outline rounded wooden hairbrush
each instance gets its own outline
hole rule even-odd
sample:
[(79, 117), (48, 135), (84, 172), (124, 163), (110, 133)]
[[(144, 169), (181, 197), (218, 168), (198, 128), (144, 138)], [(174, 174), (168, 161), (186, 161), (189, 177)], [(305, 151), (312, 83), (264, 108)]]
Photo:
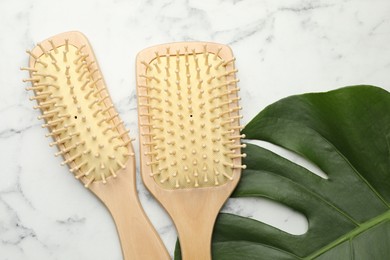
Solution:
[(190, 42), (160, 45), (143, 50), (137, 55), (137, 81), (142, 178), (146, 186), (172, 217), (178, 232), (183, 259), (206, 260), (211, 258), (211, 241), (213, 226), (218, 212), (238, 183), (242, 169), (241, 158), (246, 155), (241, 153), (240, 128), (240, 110), (237, 83), (235, 76), (234, 58), (228, 46), (212, 43)]
[(20, 69), (30, 71), (30, 78), (23, 80), (33, 85), (26, 90), (31, 90), (35, 93), (30, 99), (39, 103), (33, 108), (41, 110), (42, 115), (38, 117), (46, 122), (42, 126), (48, 128), (49, 132), (46, 136), (54, 138), (50, 146), (56, 145), (59, 151), (55, 154), (64, 158), (62, 165), (67, 164), (74, 175), (78, 179), (105, 204), (114, 219), (120, 238), (124, 259), (169, 259), (169, 256), (161, 240), (143, 211), (137, 196), (135, 180), (135, 159), (131, 140), (112, 102), (90, 45), (84, 35), (78, 32), (67, 32), (55, 36), (38, 44), (32, 51), (26, 51), (30, 56), (29, 67)]

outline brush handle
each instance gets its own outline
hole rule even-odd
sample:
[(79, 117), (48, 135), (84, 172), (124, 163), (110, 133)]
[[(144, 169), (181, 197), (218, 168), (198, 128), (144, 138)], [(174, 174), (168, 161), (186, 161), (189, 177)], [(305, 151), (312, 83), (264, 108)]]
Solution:
[(188, 218), (186, 223), (182, 221), (178, 221), (177, 220), (175, 224), (178, 232), (180, 242), (182, 258), (184, 260), (212, 260), (211, 249), (211, 243), (213, 228), (215, 221), (215, 217), (213, 218), (208, 214), (199, 214), (196, 220), (193, 218)]
[(192, 190), (173, 190), (168, 193), (165, 193), (166, 197), (158, 197), (171, 217), (176, 227), (180, 242), (182, 257), (183, 260), (212, 260), (211, 247), (212, 233), (216, 218), (221, 208), (231, 192), (228, 189), (214, 188), (212, 189), (199, 189), (195, 192)]
[(114, 219), (121, 243), (124, 260), (142, 260), (159, 259), (160, 260), (171, 259), (163, 243), (145, 213), (139, 201), (135, 183), (135, 164), (133, 160), (129, 160), (126, 168), (117, 172), (117, 177), (109, 181), (105, 184), (97, 184), (93, 183), (90, 187), (91, 191), (95, 193), (102, 201), (106, 206)]
[(146, 216), (135, 194), (131, 194), (130, 192), (124, 193), (116, 194), (118, 203), (113, 203), (108, 206), (116, 224), (117, 229), (121, 243), (124, 260), (141, 259), (147, 260), (152, 259), (170, 259), (165, 247), (153, 227), (149, 220)]

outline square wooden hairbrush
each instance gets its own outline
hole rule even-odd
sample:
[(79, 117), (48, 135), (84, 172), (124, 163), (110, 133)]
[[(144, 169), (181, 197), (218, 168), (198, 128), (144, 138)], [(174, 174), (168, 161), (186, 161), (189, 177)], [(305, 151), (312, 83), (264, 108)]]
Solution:
[(246, 167), (240, 163), (245, 154), (241, 154), (242, 145), (239, 140), (244, 136), (240, 134), (240, 111), (236, 73), (232, 52), (228, 46), (214, 43), (196, 42), (161, 44), (144, 50), (138, 54), (136, 62), (140, 142), (142, 178), (146, 186), (172, 217), (179, 235), (183, 259), (206, 260), (211, 258), (211, 240), (213, 227), (217, 214), (236, 186), (240, 178), (241, 170)]
[(130, 138), (113, 105), (90, 44), (84, 35), (78, 32), (67, 32), (52, 37), (40, 43), (31, 51), (26, 51), (30, 56), (29, 67), (20, 69), (30, 71), (30, 77), (23, 82), (31, 82), (31, 86), (26, 89), (31, 90), (35, 93), (30, 99), (39, 103), (33, 108), (40, 109), (42, 115), (38, 117), (46, 122), (41, 126), (48, 128), (49, 132), (46, 136), (55, 139), (49, 146), (57, 146), (59, 151), (56, 155), (64, 158), (62, 165), (67, 164), (74, 175), (80, 181), (105, 204), (114, 219), (121, 242), (124, 259), (170, 259), (162, 242), (144, 212), (138, 199), (135, 182), (135, 162), (134, 153)]

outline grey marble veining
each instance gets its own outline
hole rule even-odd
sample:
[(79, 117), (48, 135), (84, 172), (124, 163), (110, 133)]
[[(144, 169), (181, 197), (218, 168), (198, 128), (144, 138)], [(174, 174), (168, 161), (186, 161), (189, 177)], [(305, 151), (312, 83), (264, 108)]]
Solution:
[[(18, 67), (27, 65), (28, 58), (24, 49), (31, 48), (38, 42), (60, 32), (75, 30), (83, 32), (89, 39), (94, 49), (115, 105), (133, 136), (137, 138), (137, 122), (134, 67), (136, 53), (147, 46), (176, 41), (213, 41), (231, 45), (237, 59), (244, 116), (243, 123), (247, 122), (264, 107), (286, 96), (307, 92), (325, 91), (348, 85), (361, 84), (372, 84), (390, 90), (390, 2), (386, 0), (369, 1), (333, 0), (310, 1), (306, 0), (278, 1), (257, 0), (201, 1), (190, 0), (136, 1), (97, 1), (1, 0), (0, 5), (0, 51), (0, 119), (0, 260), (39, 259), (122, 259), (119, 242), (114, 224), (108, 212), (96, 198), (77, 182), (65, 167), (59, 167), (60, 159), (53, 156), (55, 149), (48, 146), (50, 140), (44, 137), (45, 131), (36, 118), (40, 113), (32, 109), (33, 103), (27, 100), (30, 94), (23, 89), (28, 86), (21, 81), (26, 75)], [(223, 210), (257, 219), (294, 234), (304, 233), (307, 225), (303, 216), (283, 206), (266, 200), (244, 199), (231, 199)], [(138, 177), (138, 191), (145, 210), (161, 236), (170, 253), (173, 254), (176, 233), (169, 218), (147, 191)], [(138, 154), (138, 140), (134, 144)]]

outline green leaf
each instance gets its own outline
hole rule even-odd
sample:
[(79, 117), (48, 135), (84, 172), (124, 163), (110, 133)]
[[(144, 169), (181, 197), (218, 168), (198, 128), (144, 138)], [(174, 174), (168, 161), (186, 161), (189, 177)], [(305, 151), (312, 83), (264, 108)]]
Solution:
[[(385, 90), (371, 86), (354, 86), (324, 93), (314, 93), (288, 97), (269, 106), (257, 115), (243, 130), (247, 138), (266, 141), (295, 152), (315, 164), (328, 175), (328, 179), (324, 179), (304, 168), (270, 151), (249, 143), (245, 151), (248, 155), (244, 162), (247, 166), (240, 183), (231, 197), (261, 197), (270, 199), (286, 205), (305, 215), (309, 224), (308, 231), (302, 235), (293, 235), (255, 220), (230, 214), (220, 214), (215, 227), (213, 237), (213, 259), (233, 260), (252, 259), (349, 259), (380, 260), (390, 259), (390, 94)], [(175, 259), (181, 259), (179, 250), (176, 250)]]

